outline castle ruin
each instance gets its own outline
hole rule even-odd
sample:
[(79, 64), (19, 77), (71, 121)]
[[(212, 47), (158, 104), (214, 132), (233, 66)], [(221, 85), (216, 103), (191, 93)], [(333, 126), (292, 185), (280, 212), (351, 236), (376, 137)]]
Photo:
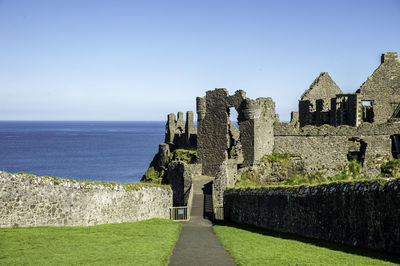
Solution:
[[(199, 159), (197, 164), (202, 174), (215, 177), (213, 187), (218, 203), (222, 204), (223, 192), (227, 186), (233, 186), (244, 169), (253, 169), (265, 154), (279, 153), (296, 154), (306, 172), (319, 172), (327, 176), (335, 174), (351, 160), (355, 160), (362, 164), (365, 176), (374, 177), (380, 173), (380, 165), (394, 158), (398, 158), (400, 153), (400, 65), (397, 52), (387, 52), (381, 56), (381, 64), (355, 93), (344, 93), (326, 72), (320, 74), (303, 94), (299, 101), (298, 112), (292, 112), (290, 122), (280, 122), (275, 110), (275, 104), (271, 98), (248, 99), (244, 91), (238, 90), (231, 96), (226, 89), (218, 89), (207, 91), (205, 96), (196, 98), (197, 110), (197, 130), (194, 126), (192, 112), (188, 112), (186, 122), (184, 122), (182, 113), (178, 113), (178, 120), (173, 113), (168, 116), (165, 144), (160, 144), (160, 165), (166, 162), (164, 158), (173, 150), (180, 148), (197, 150)], [(228, 118), (232, 107), (238, 112), (238, 127)]]

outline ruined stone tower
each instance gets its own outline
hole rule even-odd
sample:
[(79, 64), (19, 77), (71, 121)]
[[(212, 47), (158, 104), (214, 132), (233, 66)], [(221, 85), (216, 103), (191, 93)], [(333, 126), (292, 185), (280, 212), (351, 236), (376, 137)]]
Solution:
[(197, 144), (197, 130), (194, 126), (194, 120), (192, 111), (188, 111), (186, 114), (186, 122), (184, 121), (182, 112), (178, 112), (177, 120), (174, 113), (169, 114), (166, 126), (165, 137), (165, 143), (169, 144), (174, 149), (181, 149), (179, 148), (191, 149), (196, 148)]
[[(275, 120), (275, 105), (271, 98), (260, 98), (256, 100), (247, 99), (245, 92), (240, 90), (236, 91), (234, 95), (230, 95), (226, 89), (214, 89), (216, 90), (206, 92), (206, 96), (201, 98), (197, 97), (198, 129), (198, 152), (204, 175), (216, 176), (221, 165), (228, 160), (234, 160), (237, 165), (241, 167), (250, 166), (257, 163), (264, 154), (270, 154), (273, 149), (273, 124)], [(238, 117), (239, 131), (229, 117), (229, 109), (233, 107), (238, 113)]]

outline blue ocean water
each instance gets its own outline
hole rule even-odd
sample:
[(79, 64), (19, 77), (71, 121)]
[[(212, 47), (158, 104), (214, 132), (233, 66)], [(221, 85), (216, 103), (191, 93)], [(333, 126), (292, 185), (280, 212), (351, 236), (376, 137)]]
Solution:
[(81, 180), (114, 181), (123, 183), (139, 181), (158, 149), (158, 144), (164, 141), (165, 122), (98, 122), (34, 121), (0, 121), (0, 170), (11, 172), (26, 172), (38, 175), (49, 175), (64, 178), (71, 178)]

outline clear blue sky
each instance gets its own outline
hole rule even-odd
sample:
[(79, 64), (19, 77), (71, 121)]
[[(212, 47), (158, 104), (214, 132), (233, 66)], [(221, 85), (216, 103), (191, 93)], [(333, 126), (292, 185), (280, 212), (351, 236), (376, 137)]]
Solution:
[(84, 0), (80, 1), (0, 0), (0, 120), (165, 120), (167, 113), (190, 110), (195, 111), (195, 97), (205, 95), (205, 91), (224, 86), (232, 93), (238, 89), (245, 89), (250, 98), (273, 97), (282, 121), (287, 121), (291, 110), (297, 110), (298, 98), (320, 72), (328, 72), (344, 92), (354, 92), (379, 64), (381, 53), (388, 51), (400, 51), (400, 0), (320, 1), (261, 1), (175, 0), (161, 1)]

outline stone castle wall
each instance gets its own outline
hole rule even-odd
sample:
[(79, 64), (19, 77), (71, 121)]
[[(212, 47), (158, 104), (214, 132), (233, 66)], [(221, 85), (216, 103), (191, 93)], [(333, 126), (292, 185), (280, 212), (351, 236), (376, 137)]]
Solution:
[(197, 145), (197, 130), (194, 126), (194, 119), (193, 112), (189, 111), (186, 114), (186, 122), (184, 121), (182, 112), (178, 112), (177, 120), (174, 113), (168, 114), (167, 122), (166, 126), (165, 135), (165, 144), (168, 144), (170, 150), (179, 149), (195, 149)]
[(361, 86), (358, 92), (362, 101), (371, 101), (374, 114), (374, 123), (383, 123), (387, 122), (388, 118), (392, 117), (393, 113), (400, 103), (400, 96), (399, 92), (400, 88), (400, 66), (398, 54), (394, 52), (383, 53), (381, 57), (381, 64), (374, 72)]
[[(315, 172), (324, 172), (328, 175), (332, 175), (339, 171), (341, 167), (345, 166), (349, 160), (349, 153), (359, 151), (364, 170), (364, 174), (371, 177), (377, 176), (380, 172), (380, 168), (381, 164), (393, 159), (392, 150), (392, 141), (391, 137), (400, 133), (400, 123), (389, 123), (377, 125), (366, 123), (356, 128), (347, 126), (334, 127), (330, 126), (314, 127), (310, 126), (299, 129), (294, 128), (288, 123), (277, 123), (274, 128), (275, 142), (274, 150), (278, 153), (283, 153), (300, 154), (303, 161), (306, 171)], [(364, 145), (364, 150), (360, 147), (361, 143)]]
[(113, 223), (131, 222), (154, 218), (162, 218), (169, 219), (169, 209), (172, 205), (172, 190), (166, 187), (142, 185), (138, 188), (130, 188), (121, 184), (107, 183), (88, 183), (71, 180), (48, 177), (42, 177), (26, 174), (11, 174), (4, 172), (0, 172), (0, 227), (27, 226), (58, 226), (63, 225), (80, 226)]
[(168, 182), (171, 186), (173, 193), (173, 206), (186, 206), (187, 202), (185, 202), (185, 197), (190, 191), (191, 186), (193, 177), (200, 175), (202, 174), (201, 164), (189, 164), (183, 161), (173, 161), (168, 164), (167, 171), (167, 178)]
[(346, 165), (348, 161), (347, 156), (347, 140), (346, 136), (304, 136), (299, 135), (295, 136), (275, 136), (275, 151), (278, 153), (282, 153), (299, 154), (304, 164), (304, 168), (306, 172), (323, 172), (328, 176), (335, 174), (341, 167)]
[(349, 245), (379, 249), (391, 252), (400, 253), (400, 200), (400, 179), (389, 181), (380, 181), (341, 183), (316, 186), (305, 186), (297, 188), (249, 189), (244, 191), (238, 190), (229, 190), (224, 193), (224, 200), (225, 218), (237, 223), (251, 225), (275, 231), (293, 233), (307, 237), (326, 240)]

